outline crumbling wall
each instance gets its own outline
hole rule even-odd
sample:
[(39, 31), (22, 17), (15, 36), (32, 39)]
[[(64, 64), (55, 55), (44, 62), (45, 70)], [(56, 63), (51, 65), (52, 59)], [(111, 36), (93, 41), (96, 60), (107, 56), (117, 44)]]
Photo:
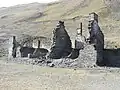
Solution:
[(120, 48), (116, 49), (104, 49), (104, 58), (106, 66), (111, 67), (120, 67)]
[(54, 59), (58, 59), (67, 57), (71, 52), (72, 51), (71, 42), (70, 38), (65, 28), (64, 23), (65, 22), (59, 21), (57, 27), (54, 29), (53, 34), (54, 34), (53, 39), (53, 43), (51, 49), (51, 51), (49, 55), (49, 58)]
[(96, 65), (97, 57), (97, 52), (94, 47), (93, 45), (86, 45), (84, 49), (80, 50), (79, 53), (80, 53), (78, 58), (75, 60), (77, 60), (79, 64), (77, 65), (81, 65), (77, 67), (94, 67), (92, 66)]
[[(47, 39), (46, 37), (35, 37), (35, 36), (33, 37), (33, 36), (29, 36), (29, 35), (19, 35), (19, 36), (16, 36), (16, 37), (14, 36), (9, 39), (9, 48), (8, 49), (9, 49), (9, 54), (8, 54), (8, 57), (10, 59), (10, 58), (16, 58), (16, 57), (28, 57), (29, 54), (31, 54), (32, 55), (34, 53), (34, 56), (38, 57), (35, 54), (36, 49), (39, 48), (38, 51), (41, 51), (40, 53), (45, 54), (48, 53), (48, 51), (47, 48), (50, 48), (50, 39)], [(36, 46), (34, 45), (34, 43), (37, 43), (38, 44), (38, 41), (40, 41), (41, 40), (40, 44), (39, 44), (39, 47), (38, 47), (38, 45), (37, 45), (37, 48), (36, 48)], [(40, 47), (40, 45), (44, 45), (44, 47), (47, 47), (46, 49)], [(47, 42), (48, 45), (44, 45), (45, 42)], [(45, 51), (45, 53), (43, 53)], [(38, 54), (38, 52), (36, 52)], [(35, 41), (33, 42), (33, 41)], [(48, 43), (49, 43), (49, 44)], [(47, 46), (48, 46), (48, 47)], [(42, 51), (41, 50), (42, 50)], [(47, 51), (47, 52), (46, 52)], [(40, 55), (40, 54), (39, 55)]]

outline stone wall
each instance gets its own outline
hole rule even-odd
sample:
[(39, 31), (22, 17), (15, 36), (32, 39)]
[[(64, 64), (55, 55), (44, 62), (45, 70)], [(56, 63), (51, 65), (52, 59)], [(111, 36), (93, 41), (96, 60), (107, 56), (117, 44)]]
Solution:
[[(19, 35), (21, 36), (16, 36), (14, 40), (13, 38), (14, 36), (10, 38), (8, 42), (10, 43), (8, 43), (9, 45), (8, 50), (9, 52), (8, 57), (9, 59), (15, 57), (21, 57), (22, 55), (23, 54), (19, 51), (21, 50), (25, 53), (26, 51), (27, 55), (24, 54), (23, 57), (27, 57), (28, 55), (28, 53), (33, 54), (33, 53), (38, 46), (38, 40), (42, 41), (40, 43), (40, 48), (45, 48), (47, 51), (47, 47), (49, 51), (51, 43), (50, 39), (49, 39), (45, 37), (37, 37), (39, 36), (35, 37), (27, 35)], [(47, 42), (47, 46), (46, 44)]]

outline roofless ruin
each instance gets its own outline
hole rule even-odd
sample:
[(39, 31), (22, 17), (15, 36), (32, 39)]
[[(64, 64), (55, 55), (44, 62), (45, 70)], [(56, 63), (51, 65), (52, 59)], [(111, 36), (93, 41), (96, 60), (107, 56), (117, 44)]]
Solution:
[[(65, 27), (64, 22), (65, 21), (59, 21), (56, 27), (53, 31), (53, 36), (52, 43), (50, 48), (45, 47), (42, 47), (43, 41), (42, 43), (43, 38), (45, 41), (49, 41), (51, 40), (47, 40), (44, 36), (42, 39), (36, 39), (35, 37), (29, 36), (26, 40), (18, 41), (17, 37), (15, 36), (13, 36), (10, 42), (13, 42), (10, 44), (9, 53), (9, 58), (37, 58), (41, 60), (41, 59), (45, 61), (46, 60), (53, 60), (49, 63), (53, 63), (51, 62), (55, 60), (53, 59), (60, 59), (62, 58), (74, 60), (72, 59), (78, 59), (79, 56), (79, 61), (87, 61), (87, 56), (88, 58), (89, 60), (95, 64), (99, 65), (101, 66), (105, 64), (104, 61), (103, 57), (104, 43), (104, 36), (99, 26), (98, 22), (98, 15), (95, 13), (90, 13), (89, 16), (88, 27), (89, 28), (85, 29), (89, 31), (89, 37), (83, 35), (82, 25), (82, 21), (80, 24), (80, 28), (77, 28), (76, 38), (74, 39), (75, 43), (72, 43), (69, 35)], [(92, 53), (88, 53), (86, 52), (88, 51), (94, 52)], [(34, 44), (37, 43), (37, 44), (35, 47)], [(38, 38), (40, 38), (39, 36)], [(73, 44), (75, 45), (72, 45)], [(75, 47), (72, 47), (73, 46)]]

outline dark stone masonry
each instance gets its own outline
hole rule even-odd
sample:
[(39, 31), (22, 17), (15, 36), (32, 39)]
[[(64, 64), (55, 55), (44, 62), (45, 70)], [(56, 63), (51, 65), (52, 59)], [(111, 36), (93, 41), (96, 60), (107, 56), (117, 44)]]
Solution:
[(51, 51), (49, 55), (49, 58), (56, 59), (64, 58), (70, 54), (72, 50), (72, 47), (70, 46), (72, 46), (70, 38), (65, 28), (64, 23), (65, 22), (60, 21), (59, 22), (56, 28), (54, 29), (53, 34), (54, 34), (53, 39), (53, 43), (51, 49)]

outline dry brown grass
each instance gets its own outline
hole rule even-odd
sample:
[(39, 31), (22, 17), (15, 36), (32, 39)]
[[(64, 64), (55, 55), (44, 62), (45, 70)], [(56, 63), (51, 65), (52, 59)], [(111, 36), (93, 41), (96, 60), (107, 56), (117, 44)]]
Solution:
[(110, 69), (112, 70), (104, 69), (93, 69), (89, 70), (85, 69), (77, 70), (71, 69), (49, 68), (36, 66), (19, 64), (13, 63), (7, 63), (3, 57), (1, 61), (0, 59), (0, 90), (113, 90), (113, 87), (115, 90), (119, 90), (120, 89), (119, 85), (120, 81), (120, 74), (119, 69)]
[[(8, 31), (16, 34), (21, 33), (37, 36), (43, 36), (52, 37), (52, 31), (56, 25), (59, 19), (60, 21), (61, 19), (65, 21), (66, 28), (70, 35), (73, 40), (76, 34), (76, 28), (78, 28), (80, 22), (83, 22), (83, 30), (86, 31), (87, 31), (88, 19), (86, 16), (91, 12), (96, 12), (99, 16), (99, 24), (105, 36), (105, 38), (106, 42), (110, 41), (111, 42), (115, 42), (119, 43), (120, 42), (119, 38), (120, 38), (119, 34), (120, 32), (119, 27), (120, 29), (120, 21), (117, 21), (111, 18), (111, 13), (108, 7), (104, 4), (103, 0), (62, 0), (59, 2), (54, 3), (46, 5), (43, 11), (42, 9), (43, 16), (35, 18), (34, 16), (35, 14), (37, 17), (38, 12), (40, 12), (40, 8), (38, 3), (36, 4), (25, 5), (28, 7), (24, 7), (22, 6), (18, 8), (13, 6), (10, 13), (9, 8), (4, 11), (4, 12), (8, 13), (8, 18), (0, 19), (0, 28), (1, 26), (3, 31), (4, 30), (5, 32), (6, 27)], [(34, 17), (34, 18), (30, 18), (33, 17)], [(2, 16), (4, 16), (3, 14)], [(9, 16), (10, 15), (12, 16)], [(29, 22), (26, 22), (27, 21)], [(107, 38), (109, 39), (106, 39)], [(116, 39), (117, 38), (119, 39)]]

